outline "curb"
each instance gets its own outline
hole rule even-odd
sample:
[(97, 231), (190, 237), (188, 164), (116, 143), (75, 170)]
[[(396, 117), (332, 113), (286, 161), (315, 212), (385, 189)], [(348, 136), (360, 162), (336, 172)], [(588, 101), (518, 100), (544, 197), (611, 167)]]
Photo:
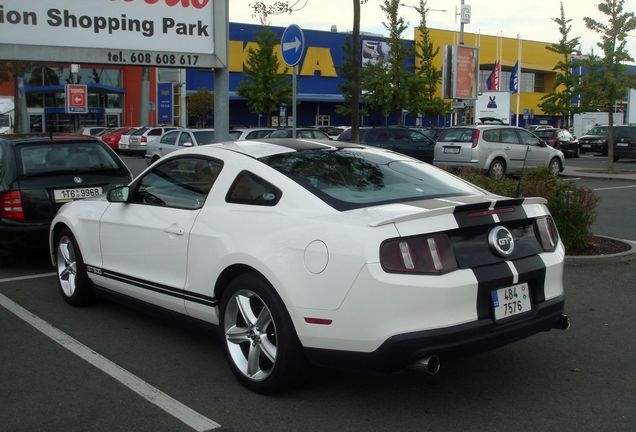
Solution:
[(574, 266), (616, 263), (628, 262), (636, 260), (636, 241), (621, 239), (599, 235), (596, 236), (625, 243), (630, 246), (630, 249), (624, 252), (603, 255), (581, 256), (565, 256), (565, 264)]

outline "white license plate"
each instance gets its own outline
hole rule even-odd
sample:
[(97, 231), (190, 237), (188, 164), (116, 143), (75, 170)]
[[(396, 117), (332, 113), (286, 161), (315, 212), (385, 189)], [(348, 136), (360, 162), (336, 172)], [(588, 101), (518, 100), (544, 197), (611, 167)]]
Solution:
[(460, 152), (460, 147), (444, 147), (443, 149), (443, 153), (450, 154), (459, 154)]
[(531, 305), (529, 288), (527, 283), (523, 283), (512, 286), (491, 291), (492, 302), (496, 320), (504, 319), (505, 318), (527, 312), (531, 310)]
[(592, 146), (589, 144), (583, 144), (582, 147), (585, 148), (589, 148)]
[(617, 146), (620, 147), (628, 147), (628, 143), (617, 143)]
[(122, 149), (128, 149), (128, 143), (119, 143), (119, 148)]
[(90, 188), (80, 188), (58, 189), (54, 190), (54, 202), (59, 203), (66, 202), (85, 198), (92, 197), (102, 194), (102, 187), (92, 187)]

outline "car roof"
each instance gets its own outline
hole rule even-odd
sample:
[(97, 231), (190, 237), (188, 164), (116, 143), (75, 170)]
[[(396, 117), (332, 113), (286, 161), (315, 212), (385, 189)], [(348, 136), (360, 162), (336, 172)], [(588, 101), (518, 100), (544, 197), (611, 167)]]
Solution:
[(100, 142), (97, 138), (88, 135), (74, 134), (66, 134), (68, 135), (60, 134), (53, 135), (45, 134), (8, 134), (1, 136), (0, 140), (13, 144), (40, 144), (44, 142), (54, 143), (57, 142), (85, 142), (89, 141), (94, 142)]

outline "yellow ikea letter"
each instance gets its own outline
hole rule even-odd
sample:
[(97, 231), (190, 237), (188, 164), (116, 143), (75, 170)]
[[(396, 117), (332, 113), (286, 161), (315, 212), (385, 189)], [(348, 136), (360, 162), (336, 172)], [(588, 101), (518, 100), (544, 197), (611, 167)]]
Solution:
[(308, 47), (305, 56), (300, 75), (307, 76), (313, 76), (317, 70), (322, 77), (337, 77), (337, 75), (332, 56), (329, 48), (317, 47)]

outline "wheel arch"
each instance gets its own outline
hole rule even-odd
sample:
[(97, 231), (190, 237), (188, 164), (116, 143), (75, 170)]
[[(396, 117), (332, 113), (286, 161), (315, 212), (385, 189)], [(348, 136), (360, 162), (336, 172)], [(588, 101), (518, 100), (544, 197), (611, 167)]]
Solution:
[(278, 297), (282, 299), (280, 300), (285, 304), (277, 290), (269, 280), (259, 271), (250, 265), (244, 264), (233, 264), (223, 270), (217, 279), (214, 288), (214, 295), (219, 305), (224, 292), (232, 281), (239, 276), (246, 274), (253, 274), (269, 284)]

